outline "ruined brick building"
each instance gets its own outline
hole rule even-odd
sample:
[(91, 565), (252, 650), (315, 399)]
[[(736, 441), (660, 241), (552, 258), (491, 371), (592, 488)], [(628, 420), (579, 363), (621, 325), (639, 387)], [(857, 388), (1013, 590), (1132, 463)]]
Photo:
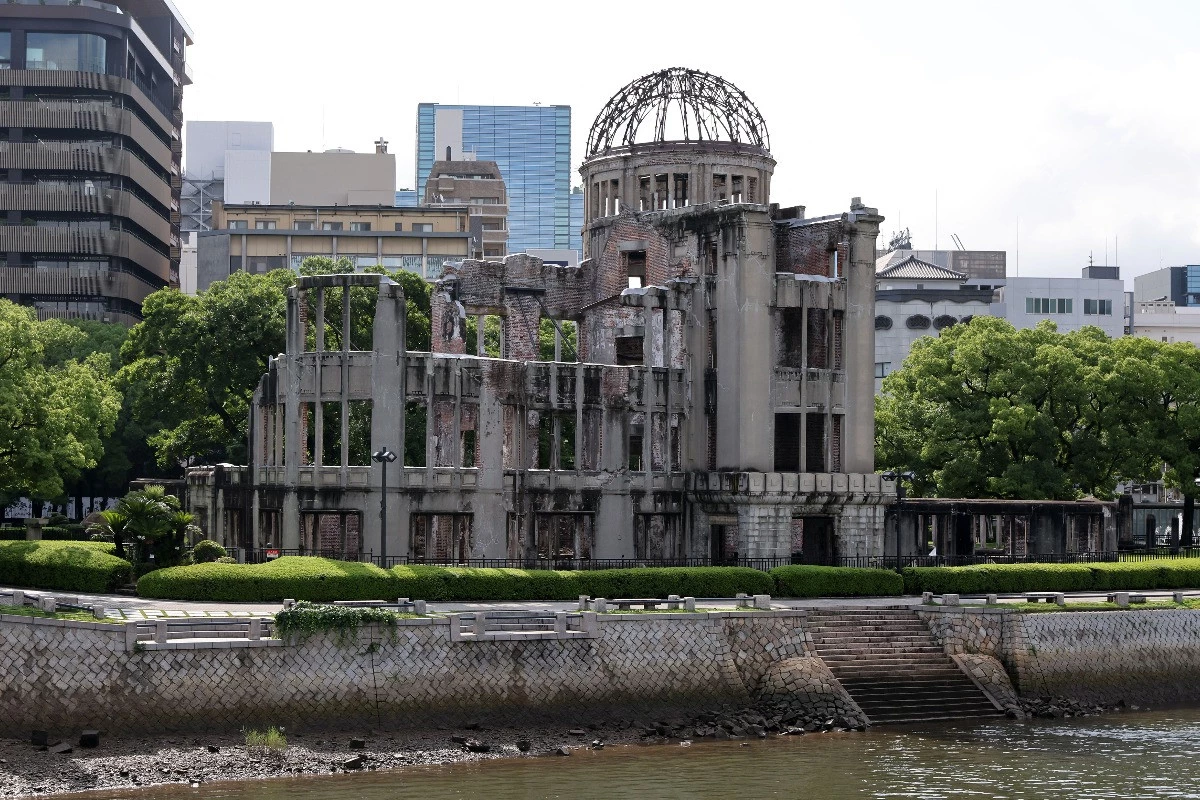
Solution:
[[(675, 68), (640, 78), (615, 95), (593, 123), (581, 172), (585, 192), (584, 261), (577, 267), (554, 266), (524, 254), (448, 266), (433, 290), (431, 352), (409, 351), (405, 341), (405, 300), (399, 286), (371, 274), (301, 278), (289, 295), (287, 352), (274, 360), (253, 400), (250, 467), (192, 472), (196, 511), (232, 545), (374, 554), (420, 561), (619, 559), (657, 560), (793, 559), (816, 563), (884, 553), (884, 509), (895, 489), (873, 472), (875, 242), (882, 216), (855, 199), (846, 212), (813, 218), (771, 202), (772, 158), (765, 124), (747, 95), (718, 77)], [(382, 466), (369, 456), (384, 446), (402, 456), (387, 472), (386, 547), (381, 541)], [(371, 297), (370, 346), (354, 341), (359, 304), (345, 299)]]

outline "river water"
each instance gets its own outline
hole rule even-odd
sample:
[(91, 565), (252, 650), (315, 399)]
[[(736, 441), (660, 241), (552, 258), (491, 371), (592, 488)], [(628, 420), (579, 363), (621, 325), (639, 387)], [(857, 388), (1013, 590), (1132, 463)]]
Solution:
[(471, 798), (510, 800), (530, 798), (602, 799), (621, 798), (856, 798), (987, 799), (1200, 798), (1200, 710), (1129, 713), (1061, 721), (971, 723), (872, 730), (866, 733), (824, 734), (756, 740), (745, 746), (736, 741), (609, 748), (602, 751), (577, 750), (572, 756), (497, 760), (440, 767), (247, 783), (213, 784), (196, 790), (172, 787), (88, 795), (127, 800), (356, 800)]

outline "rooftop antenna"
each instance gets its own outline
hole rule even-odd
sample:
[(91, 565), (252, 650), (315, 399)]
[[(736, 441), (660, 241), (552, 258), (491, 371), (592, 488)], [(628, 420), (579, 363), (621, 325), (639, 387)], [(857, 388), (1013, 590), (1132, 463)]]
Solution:
[(961, 240), (956, 233), (951, 235), (952, 241), (955, 245), (959, 251), (965, 251), (966, 249), (962, 244)]
[(935, 187), (935, 246), (934, 250), (937, 250), (939, 245), (938, 224), (938, 192)]

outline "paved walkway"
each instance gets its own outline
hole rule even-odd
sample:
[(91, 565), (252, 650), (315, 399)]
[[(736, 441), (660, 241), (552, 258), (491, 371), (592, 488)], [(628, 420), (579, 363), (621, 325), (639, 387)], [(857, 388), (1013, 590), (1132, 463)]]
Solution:
[[(251, 603), (160, 600), (117, 595), (54, 592), (46, 592), (60, 598), (76, 597), (81, 605), (101, 605), (109, 618), (118, 619), (269, 616), (281, 610), (281, 603)], [(773, 599), (772, 606), (778, 609), (919, 606), (920, 597), (902, 597)], [(577, 610), (577, 602), (429, 602), (429, 613), (452, 613), (494, 609), (521, 609), (556, 612)], [(1105, 593), (1065, 593), (1067, 602), (1104, 602), (1106, 597)], [(697, 599), (697, 608), (732, 608), (730, 599)], [(1150, 600), (1171, 600), (1171, 591), (1138, 591)], [(1022, 594), (999, 595), (1000, 603), (1016, 603), (1025, 602)], [(984, 598), (964, 596), (964, 605), (981, 605)], [(11, 588), (0, 586), (0, 593), (9, 592)], [(43, 590), (26, 590), (39, 593)]]

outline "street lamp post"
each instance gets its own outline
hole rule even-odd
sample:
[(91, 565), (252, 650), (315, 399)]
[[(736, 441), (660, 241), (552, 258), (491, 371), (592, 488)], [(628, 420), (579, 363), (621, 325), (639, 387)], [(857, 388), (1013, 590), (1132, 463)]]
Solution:
[(901, 555), (902, 509), (906, 491), (904, 480), (912, 481), (916, 475), (911, 471), (898, 472), (890, 470), (881, 473), (880, 477), (884, 480), (896, 482), (897, 497), (896, 532), (896, 543), (895, 548), (897, 572), (901, 572)]
[(397, 460), (397, 455), (385, 446), (372, 454), (372, 460), (382, 465), (381, 497), (381, 541), (380, 545), (381, 553), (381, 566), (387, 570), (387, 554), (386, 535), (387, 519), (386, 515), (387, 465)]

